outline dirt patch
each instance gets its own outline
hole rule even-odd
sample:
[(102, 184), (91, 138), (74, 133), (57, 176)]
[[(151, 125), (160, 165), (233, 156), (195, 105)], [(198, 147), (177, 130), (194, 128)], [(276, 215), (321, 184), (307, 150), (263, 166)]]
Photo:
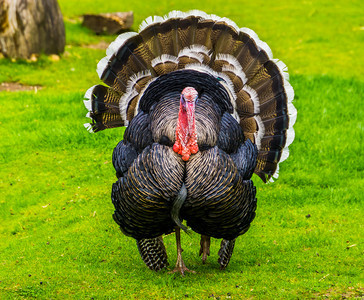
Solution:
[(110, 43), (103, 41), (98, 42), (100, 43), (94, 44), (83, 45), (81, 46), (85, 48), (96, 49), (100, 49), (104, 50), (107, 49), (110, 44)]
[(348, 287), (347, 286), (346, 291), (344, 291), (337, 287), (333, 287), (333, 288), (327, 290), (326, 292), (315, 294), (315, 297), (326, 299), (332, 298), (343, 299), (363, 299), (364, 295), (364, 288), (360, 286), (351, 286), (353, 287)]
[(24, 85), (19, 83), (13, 82), (4, 82), (0, 84), (0, 91), (6, 91), (10, 92), (21, 91), (34, 91), (36, 92), (43, 87), (37, 85), (36, 86), (32, 86)]

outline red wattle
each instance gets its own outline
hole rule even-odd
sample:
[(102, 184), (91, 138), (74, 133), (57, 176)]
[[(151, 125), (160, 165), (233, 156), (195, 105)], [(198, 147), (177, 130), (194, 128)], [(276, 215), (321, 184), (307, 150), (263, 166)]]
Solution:
[(181, 152), (180, 154), (182, 155), (182, 160), (187, 161), (189, 160), (191, 152), (190, 152), (189, 148), (185, 147)]
[(183, 162), (184, 161), (188, 161), (190, 157), (189, 155), (185, 155), (183, 156), (182, 157)]
[(177, 142), (176, 142), (173, 147), (173, 151), (177, 153), (179, 153), (181, 148), (181, 145)]
[(182, 156), (182, 160), (187, 161), (189, 160), (191, 154), (196, 154), (199, 150), (197, 142), (197, 136), (195, 130), (195, 104), (194, 100), (198, 93), (192, 88), (185, 88), (185, 94), (180, 97), (187, 97), (184, 102), (181, 100), (176, 131), (176, 140), (172, 150)]
[(190, 151), (192, 154), (196, 154), (197, 153), (199, 149), (197, 145), (193, 145), (190, 147)]

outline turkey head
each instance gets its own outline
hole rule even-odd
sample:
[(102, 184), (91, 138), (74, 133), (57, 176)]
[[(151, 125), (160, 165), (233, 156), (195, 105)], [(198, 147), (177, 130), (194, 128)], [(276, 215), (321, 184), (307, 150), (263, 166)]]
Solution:
[(182, 160), (187, 161), (189, 160), (191, 154), (196, 154), (198, 151), (197, 138), (195, 126), (195, 107), (198, 96), (198, 92), (192, 87), (187, 87), (183, 89), (180, 98), (180, 105), (177, 125), (176, 132), (176, 141), (173, 147), (174, 152), (175, 152), (182, 156)]

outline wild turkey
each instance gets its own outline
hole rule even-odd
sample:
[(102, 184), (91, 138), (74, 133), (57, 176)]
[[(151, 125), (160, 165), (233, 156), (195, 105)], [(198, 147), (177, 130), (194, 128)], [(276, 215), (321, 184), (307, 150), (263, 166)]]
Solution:
[(95, 85), (87, 91), (85, 104), (92, 122), (84, 126), (91, 132), (127, 125), (123, 139), (114, 149), (113, 162), (118, 180), (113, 184), (111, 197), (115, 208), (113, 217), (125, 235), (135, 238), (141, 256), (146, 265), (153, 270), (159, 270), (168, 266), (167, 253), (161, 236), (175, 231), (177, 242), (177, 261), (175, 270), (183, 274), (187, 270), (181, 256), (180, 228), (187, 229), (182, 223), (185, 219), (188, 226), (201, 235), (200, 254), (204, 263), (210, 252), (210, 237), (222, 239), (218, 262), (222, 270), (227, 266), (232, 254), (236, 238), (246, 232), (255, 216), (256, 204), (256, 190), (251, 180), (253, 172), (265, 182), (278, 175), (278, 163), (288, 158), (288, 147), (294, 139), (293, 125), (296, 118), (296, 110), (292, 104), (294, 92), (288, 81), (287, 67), (280, 61), (273, 59), (271, 49), (249, 28), (239, 28), (229, 19), (206, 14), (200, 11), (181, 12), (175, 10), (164, 17), (149, 17), (141, 25), (138, 33), (133, 32), (121, 34), (107, 49), (107, 56), (99, 62), (97, 69), (100, 78), (106, 85)]

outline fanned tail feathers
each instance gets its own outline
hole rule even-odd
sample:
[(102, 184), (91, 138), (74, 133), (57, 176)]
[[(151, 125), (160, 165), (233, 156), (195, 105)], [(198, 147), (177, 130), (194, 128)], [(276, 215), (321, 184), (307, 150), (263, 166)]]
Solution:
[(100, 78), (107, 86), (97, 85), (91, 88), (85, 95), (85, 104), (89, 111), (88, 115), (92, 120), (90, 124), (84, 124), (89, 131), (94, 132), (113, 127), (126, 126), (139, 110), (139, 101), (150, 84), (158, 77), (171, 72), (191, 69), (212, 75), (219, 79), (229, 95), (234, 110), (232, 114), (242, 127), (246, 139), (252, 140), (257, 146), (259, 150), (255, 172), (264, 182), (278, 175), (278, 163), (288, 158), (288, 147), (294, 139), (293, 127), (297, 113), (292, 103), (294, 92), (288, 81), (287, 67), (280, 61), (273, 59), (272, 52), (266, 43), (262, 42), (254, 32), (247, 28), (240, 28), (228, 18), (222, 18), (199, 11), (182, 12), (174, 11), (163, 17), (149, 17), (141, 25), (138, 33), (132, 32), (121, 34), (109, 47), (106, 52), (107, 56), (99, 62), (97, 70)]

